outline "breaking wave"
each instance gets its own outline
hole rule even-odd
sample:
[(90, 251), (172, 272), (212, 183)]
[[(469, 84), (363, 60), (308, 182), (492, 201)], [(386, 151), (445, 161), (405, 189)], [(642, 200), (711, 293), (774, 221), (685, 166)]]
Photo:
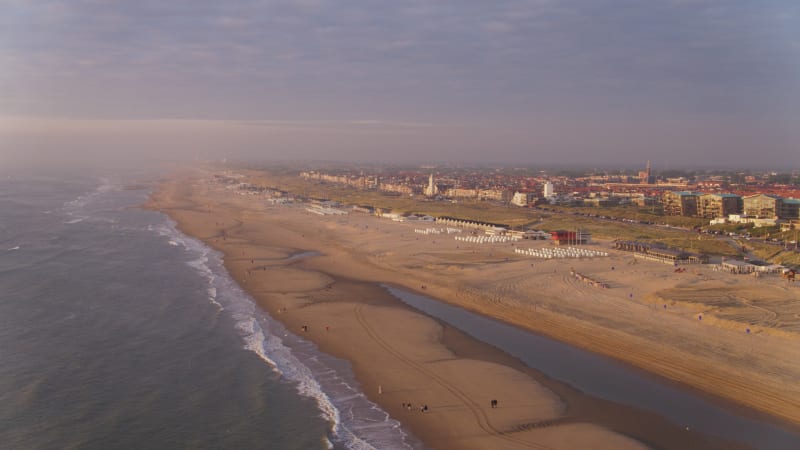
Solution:
[(235, 320), (235, 326), (243, 341), (243, 347), (257, 355), (284, 379), (295, 384), (298, 393), (315, 401), (322, 417), (331, 424), (330, 447), (339, 446), (354, 450), (387, 449), (411, 449), (419, 446), (401, 427), (401, 425), (359, 391), (347, 363), (318, 351), (315, 345), (291, 333), (280, 323), (258, 308), (253, 300), (228, 274), (223, 265), (222, 255), (196, 239), (187, 236), (178, 231), (174, 222), (170, 221), (150, 228), (164, 238), (165, 244), (183, 249), (187, 254), (188, 259), (186, 263), (207, 281), (207, 299)]

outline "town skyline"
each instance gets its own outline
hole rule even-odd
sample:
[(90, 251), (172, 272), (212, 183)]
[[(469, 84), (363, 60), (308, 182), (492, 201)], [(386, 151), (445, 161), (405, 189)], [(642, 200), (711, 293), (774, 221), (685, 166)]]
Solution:
[[(646, 198), (661, 197), (669, 192), (696, 195), (726, 195), (735, 194), (739, 197), (765, 194), (791, 198), (800, 197), (800, 172), (701, 170), (657, 170), (649, 162), (643, 167), (613, 171), (601, 170), (542, 170), (518, 167), (509, 168), (428, 166), (370, 166), (354, 167), (346, 165), (335, 166), (313, 165), (306, 170), (294, 169), (289, 171), (308, 181), (343, 185), (362, 190), (382, 191), (399, 195), (421, 195), (431, 198), (474, 198), (484, 200), (510, 201), (518, 206), (531, 206), (560, 196), (565, 204), (585, 203), (589, 198), (598, 205), (597, 200), (624, 197), (630, 200), (638, 196), (642, 207)], [(515, 200), (519, 193), (539, 193), (524, 201)], [(742, 205), (732, 205), (738, 212)], [(560, 191), (555, 195), (554, 186)], [(566, 199), (563, 194), (571, 194)]]

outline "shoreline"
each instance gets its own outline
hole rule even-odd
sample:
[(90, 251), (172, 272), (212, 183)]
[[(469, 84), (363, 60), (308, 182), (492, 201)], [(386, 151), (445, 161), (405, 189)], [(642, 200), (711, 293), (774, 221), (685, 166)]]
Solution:
[[(305, 314), (302, 310), (320, 309), (326, 314), (343, 314), (341, 305), (347, 305), (345, 309), (350, 308), (350, 312), (358, 307), (353, 305), (352, 297), (360, 294), (377, 298), (381, 296), (374, 291), (376, 282), (395, 284), (405, 289), (416, 291), (423, 295), (443, 298), (434, 293), (442, 288), (433, 283), (426, 285), (426, 292), (421, 292), (409, 286), (412, 282), (401, 283), (391, 280), (381, 279), (385, 270), (370, 268), (366, 262), (350, 261), (345, 265), (359, 273), (359, 280), (355, 284), (342, 275), (342, 267), (331, 266), (329, 261), (353, 259), (357, 254), (338, 247), (325, 248), (325, 242), (316, 242), (312, 246), (290, 245), (286, 244), (297, 244), (297, 235), (292, 239), (271, 236), (272, 248), (260, 243), (257, 249), (252, 248), (254, 232), (243, 226), (246, 220), (248, 224), (258, 213), (244, 209), (239, 211), (238, 222), (229, 223), (222, 228), (226, 234), (220, 243), (220, 234), (213, 231), (219, 228), (219, 224), (207, 224), (203, 231), (198, 226), (198, 217), (190, 217), (204, 214), (198, 203), (190, 201), (190, 196), (196, 194), (190, 189), (182, 195), (173, 192), (170, 201), (159, 204), (155, 197), (163, 196), (165, 185), (161, 185), (158, 192), (152, 193), (148, 208), (165, 211), (176, 222), (180, 231), (188, 235), (196, 237), (225, 255), (225, 267), (242, 288), (248, 291), (258, 304), (276, 319), (282, 322), (290, 329), (296, 331), (304, 321), (312, 322), (321, 313)], [(609, 444), (606, 448), (613, 448), (620, 445), (636, 447), (635, 443), (625, 440), (623, 435), (609, 432), (597, 427), (585, 427), (583, 420), (589, 420), (592, 415), (596, 418), (607, 417), (604, 423), (608, 429), (613, 429), (638, 439), (642, 442), (649, 441), (644, 435), (648, 433), (659, 433), (654, 431), (642, 432), (640, 425), (626, 434), (623, 417), (633, 417), (641, 415), (642, 411), (619, 405), (614, 414), (609, 415), (599, 414), (598, 411), (608, 410), (613, 402), (592, 398), (577, 398), (589, 396), (575, 394), (568, 400), (564, 400), (570, 407), (564, 419), (550, 406), (550, 411), (543, 420), (561, 420), (562, 425), (552, 426), (545, 430), (523, 431), (515, 433), (517, 440), (510, 443), (525, 449), (532, 443), (552, 441), (557, 444), (564, 441), (553, 437), (553, 431), (570, 431), (574, 435), (576, 426), (584, 436), (589, 436), (593, 445), (607, 440)], [(306, 336), (318, 344), (321, 350), (352, 362), (354, 372), (369, 398), (379, 404), (388, 412), (411, 430), (413, 434), (427, 444), (434, 443), (436, 448), (465, 448), (463, 441), (454, 446), (442, 445), (446, 440), (430, 431), (431, 427), (428, 423), (420, 423), (421, 414), (405, 417), (400, 408), (402, 401), (389, 401), (387, 397), (400, 397), (388, 395), (392, 393), (388, 386), (383, 387), (383, 395), (376, 395), (377, 386), (368, 370), (360, 366), (353, 352), (342, 348), (340, 343), (333, 344), (325, 335), (319, 336), (312, 333), (297, 333)], [(454, 345), (453, 337), (463, 333), (439, 323), (440, 331), (435, 331), (436, 326), (419, 324), (427, 320), (414, 317), (409, 322), (423, 327), (425, 333), (439, 333), (441, 339), (422, 342), (429, 347), (443, 347), (452, 354), (446, 358), (466, 360), (465, 356), (472, 356), (465, 362), (473, 371), (490, 370), (475, 360), (486, 359), (486, 354), (495, 353), (484, 349), (488, 344), (472, 342), (466, 342), (474, 339), (462, 336), (454, 340), (460, 344)], [(537, 381), (521, 389), (535, 389), (535, 385), (544, 385), (548, 390), (553, 391), (552, 387), (559, 383), (556, 379), (550, 387), (541, 381), (548, 378), (540, 373), (536, 376), (535, 371), (512, 357), (507, 355), (500, 357), (493, 356), (492, 370), (501, 372), (504, 370), (493, 365), (513, 368), (512, 378), (518, 377), (521, 372), (526, 374)], [(281, 289), (268, 292), (263, 289), (263, 282), (256, 279), (262, 274), (248, 274), (248, 261), (264, 272), (283, 271), (285, 283)], [(269, 259), (282, 254), (283, 258), (291, 257), (291, 252), (287, 253), (286, 248), (294, 250), (293, 254), (311, 251), (320, 253), (304, 258), (292, 259), (286, 264), (276, 264), (281, 259)], [(371, 311), (370, 300), (365, 307), (361, 306), (362, 312), (366, 311), (367, 321), (375, 320), (384, 325), (378, 311)], [(399, 310), (396, 304), (400, 300), (394, 300), (395, 306), (384, 298), (374, 306), (387, 307), (393, 310), (391, 321), (395, 320)], [(507, 424), (512, 427), (534, 422), (505, 417), (497, 422)], [(501, 433), (492, 433), (500, 429), (488, 427), (487, 439), (498, 439)], [(272, 217), (266, 220), (274, 225), (281, 225), (282, 218)], [(656, 428), (665, 429), (665, 419), (657, 418), (650, 421), (661, 422)], [(474, 408), (473, 413), (482, 414), (484, 409), (488, 409), (488, 405)], [(282, 308), (288, 308), (292, 307), (291, 314), (282, 314), (278, 312)], [(555, 397), (568, 397), (567, 390), (562, 389)], [(682, 444), (666, 445), (666, 448), (681, 448), (686, 442), (682, 440)], [(302, 232), (307, 228), (297, 227), (293, 232), (301, 234), (301, 238), (305, 237)], [(469, 304), (458, 304), (463, 308), (474, 311)], [(220, 204), (213, 205), (214, 213), (219, 213)], [(580, 422), (575, 426), (568, 425), (569, 420)], [(521, 417), (533, 417), (530, 410)], [(322, 241), (329, 238), (323, 229)], [(350, 296), (350, 301), (342, 301), (342, 296)], [(475, 348), (484, 348), (483, 358), (479, 358), (482, 353)], [(675, 433), (678, 427), (673, 425), (671, 432)], [(367, 283), (368, 286), (355, 286), (359, 283)], [(243, 255), (237, 255), (236, 251), (245, 251)], [(341, 294), (332, 293), (339, 290), (346, 291)], [(533, 396), (548, 396), (540, 392)], [(577, 412), (582, 408), (590, 413)], [(487, 420), (484, 425), (494, 425)], [(208, 201), (207, 206), (211, 208), (212, 203)], [(427, 281), (422, 276), (422, 284)], [(580, 445), (573, 441), (570, 445)], [(497, 315), (491, 314), (484, 314), (491, 317)], [(321, 330), (325, 325), (318, 324)], [(504, 322), (514, 324), (513, 320)], [(523, 326), (527, 331), (532, 328)], [(540, 404), (538, 413), (542, 413)], [(425, 417), (434, 417), (433, 413)], [(501, 359), (504, 364), (497, 364)], [(281, 244), (277, 247), (275, 240)], [(279, 234), (287, 234), (285, 230)], [(427, 367), (419, 366), (427, 371)], [(312, 272), (318, 275), (308, 275)], [(320, 297), (314, 299), (314, 294)], [(444, 338), (450, 336), (450, 341)], [(349, 337), (351, 343), (354, 337)], [(453, 444), (451, 436), (449, 443)], [(300, 314), (293, 313), (301, 310)], [(258, 236), (263, 240), (265, 236)], [(369, 315), (376, 315), (374, 319)], [(433, 375), (438, 376), (434, 370)], [(329, 270), (325, 271), (326, 265)], [(461, 417), (460, 422), (464, 425)], [(598, 436), (602, 438), (599, 442)]]

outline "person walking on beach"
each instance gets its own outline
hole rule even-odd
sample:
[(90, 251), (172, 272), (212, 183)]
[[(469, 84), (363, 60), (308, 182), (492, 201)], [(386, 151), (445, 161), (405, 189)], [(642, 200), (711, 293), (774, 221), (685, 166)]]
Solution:
[(496, 399), (492, 399), (490, 403), (491, 404), (491, 408), (493, 409), (497, 408), (498, 404), (498, 401)]

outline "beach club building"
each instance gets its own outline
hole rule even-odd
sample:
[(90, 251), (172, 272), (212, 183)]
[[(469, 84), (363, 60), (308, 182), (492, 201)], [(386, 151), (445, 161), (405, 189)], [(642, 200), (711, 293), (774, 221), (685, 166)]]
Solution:
[(623, 251), (632, 252), (634, 257), (673, 265), (684, 264), (706, 264), (708, 261), (708, 256), (689, 253), (681, 250), (669, 248), (654, 244), (636, 241), (626, 241), (620, 240), (614, 242), (614, 248)]
[(448, 226), (467, 228), (472, 228), (486, 230), (493, 229), (491, 230), (504, 229), (506, 230), (510, 228), (508, 225), (504, 224), (495, 223), (471, 220), (445, 216), (440, 216), (435, 219), (435, 222)]
[(557, 230), (552, 232), (551, 233), (551, 238), (555, 243), (557, 245), (577, 245), (588, 244), (591, 238), (591, 234), (585, 231), (579, 230), (572, 231), (562, 230)]
[(757, 261), (746, 261), (731, 259), (724, 259), (719, 266), (719, 270), (736, 274), (765, 273), (780, 273), (785, 269), (784, 266), (776, 264), (769, 264)]
[(527, 230), (521, 234), (523, 239), (538, 240), (545, 240), (550, 239), (551, 235), (544, 231), (538, 230)]

